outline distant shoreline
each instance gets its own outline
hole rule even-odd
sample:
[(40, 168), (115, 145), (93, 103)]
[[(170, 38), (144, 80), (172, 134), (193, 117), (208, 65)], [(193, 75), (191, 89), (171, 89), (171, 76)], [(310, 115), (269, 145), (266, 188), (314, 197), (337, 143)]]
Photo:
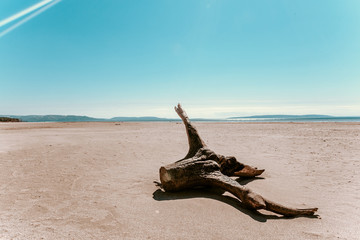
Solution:
[[(342, 120), (337, 119), (325, 120), (304, 120), (306, 119), (298, 120), (250, 120), (238, 121), (230, 120), (232, 121), (226, 120), (193, 120), (191, 119), (192, 122), (205, 123), (227, 123), (231, 124), (238, 123), (290, 123), (360, 123), (360, 118), (358, 119), (351, 120), (345, 119), (340, 119)], [(137, 120), (131, 121), (23, 121), (19, 120), (21, 121), (0, 121), (0, 123), (167, 123), (172, 122), (177, 123), (181, 123), (181, 120), (171, 120), (149, 121), (135, 121)]]
[[(68, 115), (23, 115), (25, 116), (17, 115), (0, 115), (0, 118), (6, 120), (15, 122), (19, 121), (26, 122), (177, 122), (181, 119), (163, 118), (155, 117), (151, 116), (137, 117), (125, 117), (103, 118), (94, 118), (86, 116)], [(218, 119), (212, 118), (193, 118), (189, 120), (197, 122), (360, 122), (360, 116), (346, 116), (342, 117), (323, 115), (257, 115), (259, 116), (238, 117), (234, 117)]]

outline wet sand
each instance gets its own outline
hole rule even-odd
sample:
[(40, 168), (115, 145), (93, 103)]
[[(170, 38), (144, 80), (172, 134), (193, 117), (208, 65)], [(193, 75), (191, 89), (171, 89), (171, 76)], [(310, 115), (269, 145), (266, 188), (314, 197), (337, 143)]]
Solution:
[(179, 160), (187, 153), (187, 140), (183, 124), (174, 122), (148, 123), (0, 123), (0, 239), (291, 239), (358, 239), (360, 232), (360, 123), (195, 123), (202, 137), (210, 148), (219, 154), (236, 156), (243, 163), (266, 169), (260, 178), (240, 182), (268, 199), (297, 208), (318, 207), (319, 217), (284, 218), (270, 212), (262, 211), (258, 213), (244, 209), (232, 195), (212, 189), (174, 193), (163, 193), (153, 181), (159, 181), (158, 170), (160, 166)]

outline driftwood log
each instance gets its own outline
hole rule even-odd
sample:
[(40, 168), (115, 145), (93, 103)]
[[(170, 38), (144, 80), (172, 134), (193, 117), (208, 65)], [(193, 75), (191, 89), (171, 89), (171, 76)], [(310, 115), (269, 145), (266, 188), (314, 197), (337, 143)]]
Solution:
[(188, 138), (189, 146), (189, 150), (186, 156), (182, 159), (171, 164), (161, 167), (159, 171), (161, 184), (162, 188), (166, 191), (178, 191), (195, 187), (204, 186), (210, 186), (217, 187), (229, 192), (238, 198), (247, 208), (256, 210), (265, 209), (285, 216), (314, 215), (318, 208), (299, 209), (286, 207), (264, 198), (260, 195), (241, 185), (230, 177), (254, 177), (259, 175), (265, 171), (238, 162), (234, 156), (224, 156), (216, 153), (208, 148), (199, 135), (196, 129), (192, 124), (179, 103), (175, 110), (184, 123)]

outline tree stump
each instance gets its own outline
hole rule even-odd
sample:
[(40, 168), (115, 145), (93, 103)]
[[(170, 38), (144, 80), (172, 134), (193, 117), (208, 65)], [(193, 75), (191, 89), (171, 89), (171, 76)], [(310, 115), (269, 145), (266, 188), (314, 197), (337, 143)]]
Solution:
[(175, 110), (184, 123), (188, 138), (189, 146), (189, 150), (186, 156), (182, 159), (171, 164), (161, 167), (159, 171), (162, 188), (166, 191), (178, 191), (200, 186), (208, 186), (217, 187), (229, 192), (239, 199), (247, 208), (256, 210), (265, 209), (285, 216), (312, 215), (317, 211), (317, 208), (298, 209), (286, 207), (266, 199), (260, 195), (241, 185), (231, 177), (235, 176), (240, 177), (256, 177), (265, 171), (238, 162), (234, 156), (224, 156), (216, 153), (208, 148), (189, 119), (179, 103)]

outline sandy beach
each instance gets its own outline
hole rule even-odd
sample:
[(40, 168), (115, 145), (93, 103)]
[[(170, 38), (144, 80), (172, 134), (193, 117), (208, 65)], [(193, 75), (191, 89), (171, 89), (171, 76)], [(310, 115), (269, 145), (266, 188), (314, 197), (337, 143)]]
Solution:
[(154, 122), (134, 123), (0, 123), (0, 239), (360, 239), (360, 135), (360, 123), (194, 123), (208, 146), (217, 153), (235, 156), (241, 162), (267, 170), (259, 178), (240, 182), (268, 199), (296, 208), (318, 207), (318, 217), (285, 218), (267, 211), (253, 212), (241, 207), (237, 199), (228, 193), (222, 193), (214, 189), (194, 190), (176, 193), (164, 193), (153, 181), (159, 181), (159, 167), (183, 158), (188, 150), (187, 139), (183, 124), (179, 122)]

